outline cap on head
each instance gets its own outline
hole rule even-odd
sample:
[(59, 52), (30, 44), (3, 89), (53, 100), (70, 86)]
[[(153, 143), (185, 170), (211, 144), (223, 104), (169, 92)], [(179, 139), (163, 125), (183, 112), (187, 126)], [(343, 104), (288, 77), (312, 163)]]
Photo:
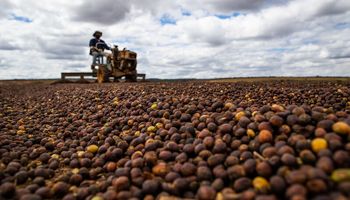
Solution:
[(102, 36), (102, 32), (100, 31), (95, 31), (93, 35), (95, 38), (97, 35)]

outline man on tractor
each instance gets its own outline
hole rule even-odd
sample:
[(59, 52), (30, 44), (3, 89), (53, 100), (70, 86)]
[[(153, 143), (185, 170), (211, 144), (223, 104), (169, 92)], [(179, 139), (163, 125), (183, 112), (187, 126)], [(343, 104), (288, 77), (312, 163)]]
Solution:
[[(101, 31), (95, 31), (93, 35), (94, 38), (91, 39), (89, 43), (90, 51), (90, 55), (94, 56), (93, 57), (93, 62), (91, 67), (94, 68), (94, 67), (97, 63), (96, 64), (98, 55), (99, 56), (103, 56), (107, 58), (113, 54), (105, 52), (104, 51), (105, 49), (110, 50), (112, 49), (101, 39), (102, 33)], [(103, 63), (98, 63), (101, 64)]]

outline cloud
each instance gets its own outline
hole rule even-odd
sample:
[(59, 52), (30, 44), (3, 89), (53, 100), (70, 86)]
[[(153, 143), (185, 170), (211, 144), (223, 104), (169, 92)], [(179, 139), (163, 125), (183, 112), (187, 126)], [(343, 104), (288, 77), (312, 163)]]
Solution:
[[(197, 27), (216, 26), (215, 31), (215, 35), (221, 35), (221, 38), (226, 38), (227, 40), (242, 39), (249, 39), (253, 38), (262, 39), (269, 39), (279, 37), (284, 37), (298, 31), (303, 30), (309, 26), (319, 26), (319, 24), (314, 24), (311, 22), (321, 21), (321, 18), (330, 15), (339, 15), (350, 10), (350, 5), (349, 1), (341, 0), (335, 2), (331, 0), (318, 1), (314, 0), (304, 1), (298, 0), (300, 1), (293, 1), (283, 4), (279, 4), (265, 8), (250, 14), (238, 15), (235, 17), (224, 20), (208, 21), (208, 17), (202, 17), (198, 19), (190, 19), (193, 21), (187, 21), (186, 27), (190, 27), (189, 34), (191, 35), (193, 31), (197, 32)], [(211, 40), (214, 30), (209, 31), (207, 30), (201, 32), (201, 27), (199, 30), (200, 38), (207, 38), (208, 43), (212, 43)]]
[(324, 58), (335, 59), (350, 59), (350, 48), (346, 47), (348, 48), (335, 49), (329, 48), (332, 50), (327, 49), (323, 49), (320, 54), (320, 56)]
[(229, 12), (233, 10), (247, 10), (256, 9), (263, 5), (264, 3), (264, 1), (258, 0), (236, 0), (238, 1), (223, 0), (218, 3), (217, 1), (213, 0), (204, 0), (203, 4), (209, 4), (216, 9), (224, 11)]
[(4, 51), (2, 50), (9, 51), (16, 50), (20, 49), (17, 45), (12, 42), (5, 40), (1, 38), (0, 39), (0, 51)]
[(166, 16), (166, 20), (173, 22), (170, 15), (173, 11), (168, 11), (164, 12), (164, 9), (170, 9), (175, 5), (172, 1), (152, 0), (145, 0), (141, 1), (137, 0), (131, 0), (127, 1), (119, 0), (102, 0), (97, 3), (93, 0), (87, 0), (78, 5), (73, 8), (77, 13), (73, 16), (73, 20), (85, 22), (91, 22), (99, 24), (108, 25), (115, 24), (127, 19), (126, 18), (130, 16), (132, 18), (132, 14), (138, 14), (136, 15), (151, 13), (151, 14), (160, 18)]
[(216, 46), (221, 45), (227, 42), (227, 39), (225, 35), (227, 31), (224, 24), (223, 24), (222, 20), (212, 16), (208, 16), (210, 17), (205, 17), (200, 19), (196, 19), (186, 20), (178, 23), (180, 27), (184, 30), (186, 34), (191, 41), (202, 43), (207, 43), (213, 46)]
[[(261, 7), (265, 4), (265, 1), (259, 0), (238, 0), (234, 1), (228, 0), (223, 0), (219, 1), (213, 0), (203, 0), (198, 3), (201, 3), (203, 5), (207, 5), (208, 8), (218, 12), (228, 13), (233, 11), (246, 10), (253, 10), (257, 9)], [(277, 1), (272, 1), (274, 2), (270, 2), (270, 3), (274, 3)]]
[(236, 1), (228, 0), (222, 0), (218, 1), (214, 0), (196, 0), (190, 1), (182, 0), (181, 3), (187, 5), (185, 6), (194, 10), (200, 8), (210, 13), (229, 14), (240, 12), (253, 12), (265, 8), (277, 6), (286, 4), (290, 1), (286, 0), (234, 0)]
[(332, 59), (349, 59), (350, 58), (350, 54), (341, 54), (343, 55), (339, 55), (330, 57)]
[(11, 7), (12, 9), (12, 3), (11, 5), (10, 1), (6, 0), (2, 0), (0, 3), (0, 19), (8, 16), (10, 13)]
[(316, 4), (318, 8), (316, 14), (318, 16), (330, 15), (334, 15), (341, 14), (341, 13), (349, 11), (350, 6), (350, 2), (346, 0), (339, 0), (335, 1), (331, 0), (325, 0), (323, 4)]
[(115, 1), (107, 0), (101, 0), (97, 2), (93, 0), (88, 0), (86, 1), (85, 1), (80, 5), (76, 7), (77, 12), (75, 16), (74, 17), (75, 20), (86, 22), (91, 22), (101, 24), (110, 24), (118, 22), (124, 19), (127, 14), (130, 10), (131, 6), (129, 3), (122, 0), (113, 0)]
[(0, 61), (0, 69), (3, 70), (7, 69), (8, 67), (7, 63), (8, 65), (8, 60), (5, 58), (1, 58)]

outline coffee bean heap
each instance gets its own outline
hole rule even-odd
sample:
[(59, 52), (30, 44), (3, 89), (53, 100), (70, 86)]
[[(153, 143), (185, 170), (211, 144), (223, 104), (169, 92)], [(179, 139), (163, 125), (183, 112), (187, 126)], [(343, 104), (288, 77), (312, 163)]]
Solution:
[(84, 199), (101, 200), (124, 199), (174, 199), (179, 198), (202, 199), (256, 199), (260, 200), (291, 199), (348, 199), (350, 195), (350, 83), (329, 81), (275, 81), (220, 83), (191, 81), (187, 82), (132, 83), (73, 85), (48, 85), (44, 84), (0, 85), (0, 199), (54, 199), (77, 200)]

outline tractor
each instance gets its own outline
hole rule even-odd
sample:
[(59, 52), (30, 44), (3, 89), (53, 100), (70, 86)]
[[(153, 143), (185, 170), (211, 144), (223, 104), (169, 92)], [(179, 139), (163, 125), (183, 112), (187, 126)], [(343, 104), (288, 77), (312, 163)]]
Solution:
[(103, 62), (104, 58), (103, 56), (97, 56), (97, 65), (92, 65), (93, 76), (97, 77), (97, 82), (102, 83), (109, 82), (110, 77), (114, 77), (114, 81), (118, 81), (120, 78), (125, 77), (125, 81), (130, 82), (136, 82), (138, 76), (144, 78), (144, 74), (138, 74), (136, 69), (137, 65), (137, 53), (129, 50), (124, 49), (120, 51), (118, 50), (118, 46), (114, 46), (111, 50), (112, 50), (112, 55), (107, 57), (107, 62), (105, 63)]
[(80, 76), (80, 81), (85, 81), (84, 77), (87, 76), (97, 77), (97, 83), (103, 83), (110, 82), (110, 78), (113, 78), (114, 82), (118, 82), (123, 76), (126, 82), (136, 82), (139, 76), (143, 82), (145, 79), (145, 74), (137, 74), (137, 53), (129, 50), (124, 49), (120, 51), (117, 46), (113, 46), (113, 48), (111, 48), (112, 54), (105, 59), (105, 57), (101, 55), (96, 58), (96, 64), (91, 65), (92, 72), (65, 72), (61, 73), (61, 79), (63, 82), (67, 81), (65, 77), (69, 77)]

